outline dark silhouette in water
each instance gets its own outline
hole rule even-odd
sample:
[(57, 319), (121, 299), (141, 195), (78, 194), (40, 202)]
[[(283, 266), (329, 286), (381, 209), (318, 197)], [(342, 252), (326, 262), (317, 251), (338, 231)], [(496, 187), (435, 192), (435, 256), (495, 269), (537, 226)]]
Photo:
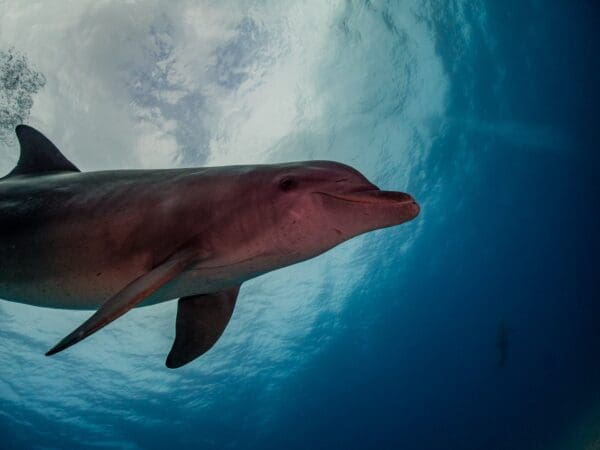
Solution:
[(508, 353), (508, 348), (509, 344), (508, 337), (509, 331), (504, 320), (505, 319), (501, 319), (498, 326), (496, 338), (496, 345), (498, 358), (497, 363), (499, 368), (505, 367), (507, 359)]

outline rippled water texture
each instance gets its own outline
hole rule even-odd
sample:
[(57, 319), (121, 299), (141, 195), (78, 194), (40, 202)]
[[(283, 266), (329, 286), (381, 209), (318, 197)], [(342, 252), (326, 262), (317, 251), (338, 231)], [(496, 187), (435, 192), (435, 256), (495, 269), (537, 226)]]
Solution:
[[(45, 132), (81, 170), (173, 167), (329, 159), (355, 166), (382, 188), (409, 191), (422, 203), (422, 215), (409, 224), (359, 237), (316, 259), (244, 283), (231, 324), (212, 352), (176, 372), (163, 366), (174, 335), (175, 302), (134, 310), (90, 339), (50, 359), (43, 352), (88, 316), (87, 312), (51, 310), (0, 301), (0, 448), (214, 448), (591, 449), (600, 442), (600, 347), (597, 275), (598, 134), (595, 111), (599, 12), (594, 2), (486, 1), (180, 1), (47, 3), (0, 0), (0, 50), (19, 52), (44, 79), (24, 120)], [(17, 160), (17, 145), (6, 121), (0, 144), (0, 172), (7, 173)], [(29, 109), (23, 101), (1, 107)], [(1, 261), (2, 270), (10, 270), (10, 261)]]

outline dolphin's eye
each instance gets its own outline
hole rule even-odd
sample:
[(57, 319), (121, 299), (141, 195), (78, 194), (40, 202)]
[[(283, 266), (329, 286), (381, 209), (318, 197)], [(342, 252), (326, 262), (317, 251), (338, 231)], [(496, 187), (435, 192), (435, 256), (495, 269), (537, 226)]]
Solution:
[(292, 178), (287, 177), (282, 179), (281, 179), (279, 183), (279, 188), (283, 191), (289, 191), (293, 189), (297, 186), (297, 182), (296, 180)]

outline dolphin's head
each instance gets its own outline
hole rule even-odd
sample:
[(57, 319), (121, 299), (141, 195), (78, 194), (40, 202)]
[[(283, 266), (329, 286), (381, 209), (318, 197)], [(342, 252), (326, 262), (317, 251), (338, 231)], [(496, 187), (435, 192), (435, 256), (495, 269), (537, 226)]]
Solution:
[(369, 181), (359, 172), (353, 168), (340, 163), (327, 161), (311, 161), (271, 166), (263, 173), (260, 206), (268, 222), (265, 238), (273, 242), (279, 251), (299, 260), (306, 259), (321, 253), (350, 238), (372, 230), (401, 224), (413, 219), (418, 215), (420, 208), (413, 198), (406, 193), (391, 191), (383, 191)]

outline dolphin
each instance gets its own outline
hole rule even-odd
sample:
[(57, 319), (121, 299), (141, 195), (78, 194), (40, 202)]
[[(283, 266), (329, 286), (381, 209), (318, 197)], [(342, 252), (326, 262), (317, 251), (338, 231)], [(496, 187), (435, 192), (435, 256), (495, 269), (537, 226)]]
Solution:
[(175, 325), (176, 335), (165, 365), (172, 368), (183, 366), (209, 350), (221, 336), (233, 312), (241, 284), (245, 281), (279, 268), (312, 258), (353, 237), (372, 230), (404, 223), (418, 216), (419, 206), (410, 195), (400, 192), (382, 191), (352, 167), (332, 161), (313, 161), (272, 164), (154, 170), (119, 170), (82, 172), (62, 154), (52, 142), (32, 127), (20, 124), (15, 130), (21, 148), (17, 166), (0, 181), (0, 297), (7, 300), (44, 307), (75, 309), (96, 309), (92, 316), (45, 354), (52, 355), (78, 343), (135, 307), (179, 299)]

